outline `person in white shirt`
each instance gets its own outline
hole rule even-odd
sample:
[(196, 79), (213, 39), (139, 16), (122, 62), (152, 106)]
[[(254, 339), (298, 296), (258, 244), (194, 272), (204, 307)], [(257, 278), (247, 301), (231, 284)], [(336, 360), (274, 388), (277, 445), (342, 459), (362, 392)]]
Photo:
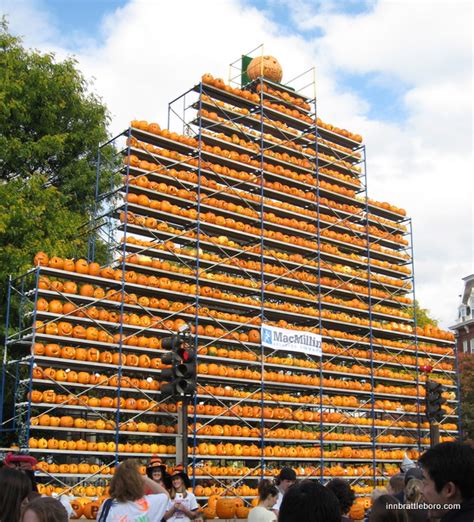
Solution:
[(259, 500), (259, 504), (249, 512), (248, 522), (276, 522), (277, 516), (272, 509), (276, 502), (279, 492), (276, 486), (268, 480), (264, 479), (258, 484)]
[(283, 467), (280, 472), (276, 479), (276, 484), (278, 488), (278, 497), (273, 509), (277, 515), (280, 508), (284, 495), (288, 490), (296, 481), (296, 472), (292, 468), (288, 467)]
[[(140, 475), (137, 461), (131, 459), (125, 461), (118, 466), (110, 483), (110, 498), (103, 503), (96, 518), (100, 522), (152, 522), (161, 521), (166, 511), (169, 499), (167, 490), (151, 479)], [(145, 495), (145, 490), (149, 490), (151, 494)]]
[(164, 515), (164, 520), (171, 522), (189, 522), (192, 520), (197, 520), (201, 517), (198, 511), (199, 505), (194, 494), (188, 490), (191, 485), (189, 478), (182, 466), (177, 466), (171, 473), (171, 477), (172, 487), (166, 513)]

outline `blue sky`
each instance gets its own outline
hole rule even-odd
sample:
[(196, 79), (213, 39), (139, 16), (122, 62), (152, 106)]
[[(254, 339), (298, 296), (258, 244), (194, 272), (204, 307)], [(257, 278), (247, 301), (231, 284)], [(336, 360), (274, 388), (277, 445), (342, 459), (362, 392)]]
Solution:
[(228, 64), (249, 50), (263, 43), (265, 52), (278, 58), (284, 70), (283, 82), (314, 66), (317, 72), (318, 116), (330, 123), (363, 135), (367, 150), (369, 197), (405, 208), (413, 221), (418, 298), (446, 327), (453, 322), (462, 286), (461, 278), (472, 272), (472, 174), (472, 24), (473, 4), (470, 0), (210, 0), (2, 0), (2, 10), (9, 15), (11, 32), (24, 37), (25, 45), (46, 52), (55, 52), (59, 59), (72, 54), (85, 77), (94, 80), (93, 89), (104, 100), (112, 115), (110, 133), (119, 133), (135, 118), (166, 124), (168, 102), (197, 82), (204, 72), (227, 79)]
[(124, 6), (128, 0), (37, 0), (37, 4), (38, 8), (48, 13), (65, 38), (79, 34), (92, 38), (101, 38), (100, 29), (100, 25), (103, 17), (117, 8)]
[[(104, 18), (127, 4), (128, 0), (34, 0), (37, 9), (45, 13), (59, 35), (61, 40), (73, 53), (79, 50), (78, 46), (82, 43), (92, 41), (99, 45), (103, 42), (104, 34), (101, 29)], [(368, 116), (391, 122), (401, 123), (406, 116), (403, 99), (408, 87), (395, 78), (387, 79), (376, 73), (357, 74), (342, 68), (337, 72), (340, 89), (349, 89), (368, 103)], [(243, 4), (260, 10), (277, 25), (281, 34), (298, 34), (310, 39), (316, 39), (324, 35), (324, 31), (319, 27), (303, 28), (295, 19), (292, 3), (282, 0), (243, 0)], [(355, 16), (372, 11), (374, 5), (374, 0), (312, 0), (310, 4), (313, 11), (318, 11)]]

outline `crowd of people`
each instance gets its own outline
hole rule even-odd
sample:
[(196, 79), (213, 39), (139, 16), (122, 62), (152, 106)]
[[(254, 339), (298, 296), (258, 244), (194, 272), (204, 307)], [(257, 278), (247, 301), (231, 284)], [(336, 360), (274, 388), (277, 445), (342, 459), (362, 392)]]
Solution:
[[(420, 458), (418, 464), (390, 478), (387, 488), (377, 488), (372, 491), (372, 505), (365, 515), (365, 522), (474, 522), (474, 447), (456, 442), (445, 442), (430, 448)], [(197, 500), (192, 492), (189, 478), (181, 465), (169, 471), (159, 458), (153, 457), (144, 476), (140, 474), (138, 462), (132, 459), (126, 460), (119, 465), (110, 483), (109, 497), (102, 505), (96, 518), (100, 522), (177, 522), (204, 521)], [(284, 466), (275, 481), (263, 480), (258, 485), (258, 504), (249, 511), (248, 522), (350, 522), (349, 513), (356, 498), (348, 480), (336, 478), (323, 485), (316, 479), (297, 480), (295, 470)], [(71, 513), (69, 503), (37, 494), (33, 470), (24, 463), (5, 462), (0, 470), (0, 522), (67, 522)]]

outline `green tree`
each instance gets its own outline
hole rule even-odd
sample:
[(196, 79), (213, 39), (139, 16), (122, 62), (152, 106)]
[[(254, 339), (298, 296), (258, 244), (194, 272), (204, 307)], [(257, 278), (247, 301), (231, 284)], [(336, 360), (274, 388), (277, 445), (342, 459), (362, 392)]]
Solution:
[(430, 312), (427, 308), (422, 308), (417, 300), (415, 300), (414, 306), (409, 313), (411, 313), (413, 317), (416, 311), (416, 318), (417, 326), (422, 327), (429, 325), (438, 326), (438, 321), (430, 316)]
[(467, 353), (459, 353), (459, 372), (461, 392), (462, 425), (463, 426), (464, 438), (474, 440), (474, 355)]
[(0, 144), (2, 155), (0, 163), (0, 180), (7, 182), (17, 178), (28, 179), (32, 176), (40, 174), (61, 191), (63, 204), (72, 210), (87, 213), (93, 208), (95, 189), (95, 161), (98, 145), (107, 139), (108, 112), (106, 108), (98, 97), (89, 91), (91, 87), (77, 67), (77, 63), (72, 57), (62, 61), (56, 61), (54, 54), (44, 54), (24, 48), (20, 39), (8, 33), (7, 23), (4, 18), (0, 24)]
[[(86, 255), (87, 251), (87, 238), (84, 225), (88, 223), (94, 211), (97, 149), (108, 137), (107, 127), (109, 118), (106, 107), (90, 89), (90, 85), (78, 69), (73, 57), (59, 62), (53, 54), (45, 54), (24, 48), (21, 39), (9, 33), (7, 22), (4, 17), (0, 22), (0, 285), (0, 336), (5, 322), (7, 279), (9, 274), (18, 275), (31, 266), (34, 254), (40, 250), (69, 257)], [(105, 191), (109, 185), (112, 172), (108, 171), (101, 176), (99, 191)], [(113, 156), (113, 149), (104, 149), (104, 156), (110, 160)]]

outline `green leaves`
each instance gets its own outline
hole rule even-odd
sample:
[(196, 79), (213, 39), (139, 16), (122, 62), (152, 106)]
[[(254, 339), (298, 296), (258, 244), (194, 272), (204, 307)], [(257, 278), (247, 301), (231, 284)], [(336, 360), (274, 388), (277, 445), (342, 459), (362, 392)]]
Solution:
[(461, 391), (461, 399), (462, 421), (464, 434), (464, 438), (474, 440), (474, 354), (466, 353), (459, 353), (459, 371)]
[[(107, 125), (109, 120), (107, 109), (98, 97), (91, 92), (90, 85), (77, 68), (77, 63), (72, 57), (58, 62), (55, 56), (24, 48), (20, 39), (9, 34), (6, 19), (0, 21), (0, 301), (0, 339), (3, 331), (8, 276), (21, 274), (31, 267), (35, 253), (40, 250), (64, 257), (86, 256), (87, 250), (87, 238), (80, 227), (90, 220), (94, 207), (96, 176), (96, 158), (99, 145), (108, 140)], [(101, 176), (101, 192), (110, 185), (111, 170)], [(113, 149), (109, 147), (102, 152), (103, 157), (110, 159), (113, 155)], [(104, 250), (99, 243), (97, 251), (104, 254)]]
[[(108, 111), (98, 97), (90, 91), (90, 85), (77, 68), (76, 60), (69, 58), (59, 63), (53, 54), (43, 54), (23, 48), (19, 39), (9, 35), (5, 20), (0, 25), (0, 140), (3, 159), (0, 163), (0, 180), (9, 181), (19, 176), (25, 179), (38, 173), (43, 175), (69, 197), (64, 202), (72, 211), (90, 212), (92, 208), (95, 182), (95, 163), (98, 146), (107, 140)], [(79, 172), (81, 180), (77, 182), (76, 177)]]

